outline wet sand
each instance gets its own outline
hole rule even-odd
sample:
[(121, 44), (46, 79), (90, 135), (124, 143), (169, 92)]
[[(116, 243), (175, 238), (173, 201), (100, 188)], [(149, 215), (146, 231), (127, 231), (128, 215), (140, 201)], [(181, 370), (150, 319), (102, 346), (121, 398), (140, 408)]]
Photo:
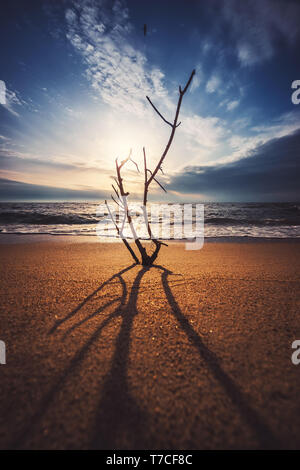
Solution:
[(185, 251), (184, 244), (174, 244), (162, 249), (156, 266), (149, 269), (134, 265), (123, 245), (60, 241), (34, 243), (0, 244), (1, 262), (1, 294), (0, 339), (6, 342), (8, 364), (0, 365), (1, 389), (0, 412), (0, 448), (53, 449), (193, 449), (300, 448), (300, 366), (291, 364), (292, 342), (300, 337), (300, 245), (296, 243), (208, 243), (200, 251)]

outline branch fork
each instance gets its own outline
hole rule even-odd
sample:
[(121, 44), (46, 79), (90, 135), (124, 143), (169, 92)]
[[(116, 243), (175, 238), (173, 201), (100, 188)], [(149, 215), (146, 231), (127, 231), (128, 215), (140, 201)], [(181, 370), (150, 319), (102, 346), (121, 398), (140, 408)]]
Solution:
[(138, 257), (128, 242), (123, 236), (123, 232), (125, 221), (128, 222), (136, 247), (140, 255), (142, 265), (152, 265), (156, 259), (162, 245), (168, 246), (167, 244), (156, 238), (153, 235), (147, 212), (147, 207), (149, 187), (154, 180), (164, 192), (167, 192), (161, 183), (157, 180), (156, 176), (159, 170), (164, 175), (162, 166), (172, 143), (177, 127), (181, 124), (178, 120), (183, 97), (187, 91), (195, 74), (195, 70), (193, 70), (184, 88), (179, 87), (179, 95), (175, 115), (173, 122), (167, 120), (160, 112), (147, 95), (146, 98), (154, 110), (165, 123), (171, 127), (171, 132), (168, 141), (162, 154), (156, 166), (153, 171), (148, 168), (145, 148), (143, 148), (144, 166), (144, 183), (143, 204), (142, 209), (146, 228), (150, 239), (154, 242), (155, 248), (152, 254), (148, 254), (146, 248), (142, 245), (141, 241), (137, 235), (135, 229), (128, 205), (127, 198), (130, 194), (125, 189), (123, 179), (121, 175), (121, 171), (128, 162), (132, 162), (136, 167), (137, 171), (140, 173), (138, 165), (132, 158), (132, 152), (131, 148), (127, 158), (118, 163), (118, 159), (115, 160), (116, 170), (116, 177), (114, 177), (117, 188), (112, 184), (113, 189), (116, 197), (111, 196), (113, 202), (121, 208), (124, 213), (121, 230), (113, 216), (106, 200), (105, 203), (109, 214), (113, 222), (117, 232), (136, 263), (140, 264)]

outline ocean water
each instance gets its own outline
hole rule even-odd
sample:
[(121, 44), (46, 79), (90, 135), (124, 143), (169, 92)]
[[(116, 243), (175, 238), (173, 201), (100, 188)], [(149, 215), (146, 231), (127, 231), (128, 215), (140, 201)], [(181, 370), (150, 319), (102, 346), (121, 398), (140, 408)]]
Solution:
[[(27, 234), (80, 235), (97, 236), (97, 228), (99, 221), (106, 222), (105, 236), (116, 241), (116, 232), (107, 211), (99, 210), (99, 203), (65, 203), (0, 203), (0, 233), (7, 234)], [(300, 238), (300, 203), (205, 203), (204, 208), (204, 238), (240, 237), (261, 238)], [(180, 225), (181, 221), (175, 217), (171, 222), (172, 226)], [(132, 205), (137, 214), (142, 212), (138, 204)], [(195, 224), (195, 214), (190, 223)], [(158, 221), (164, 224), (164, 216)], [(181, 238), (177, 234), (176, 238)]]

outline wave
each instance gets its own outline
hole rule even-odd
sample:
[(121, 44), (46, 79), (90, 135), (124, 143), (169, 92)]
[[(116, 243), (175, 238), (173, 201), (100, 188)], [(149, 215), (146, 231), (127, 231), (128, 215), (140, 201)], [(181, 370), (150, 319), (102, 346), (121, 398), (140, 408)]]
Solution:
[(249, 226), (247, 225), (264, 226), (300, 226), (300, 218), (279, 218), (275, 219), (269, 218), (262, 219), (240, 218), (212, 217), (204, 217), (204, 224), (222, 225), (229, 226), (238, 226), (242, 225)]
[[(7, 233), (66, 235), (97, 235), (99, 227), (97, 224), (101, 221), (107, 222), (108, 237), (113, 238), (115, 228), (102, 204), (99, 212), (99, 204), (93, 203), (0, 203), (0, 230), (1, 234)], [(216, 237), (234, 237), (241, 236), (267, 238), (271, 237), (280, 238), (300, 238), (300, 203), (208, 203), (204, 205), (204, 222), (205, 238)], [(157, 229), (157, 223), (163, 228), (167, 226), (172, 226), (171, 233), (180, 234), (182, 210), (177, 217), (175, 212), (170, 221), (167, 210), (156, 217), (152, 217), (153, 229)], [(133, 217), (139, 230), (143, 231), (143, 222), (139, 225), (136, 216), (141, 215), (140, 204), (134, 203), (132, 209), (134, 213)], [(195, 229), (195, 212), (190, 215), (191, 219), (187, 220)]]
[(21, 224), (44, 225), (74, 225), (95, 224), (99, 222), (99, 218), (88, 214), (76, 214), (72, 213), (68, 214), (48, 214), (29, 212), (10, 212), (4, 212), (0, 213), (0, 224)]
[[(74, 213), (54, 214), (46, 214), (35, 212), (20, 212), (8, 211), (0, 213), (0, 224), (27, 225), (76, 225), (97, 224), (101, 218), (91, 214), (78, 214)], [(204, 216), (204, 224), (216, 225), (233, 226), (253, 225), (258, 226), (300, 226), (300, 217), (262, 218), (228, 217), (222, 217)], [(161, 217), (154, 223), (163, 223), (165, 218)], [(171, 221), (170, 224), (172, 226), (182, 221), (178, 219), (178, 221)], [(148, 218), (151, 222), (151, 217)]]

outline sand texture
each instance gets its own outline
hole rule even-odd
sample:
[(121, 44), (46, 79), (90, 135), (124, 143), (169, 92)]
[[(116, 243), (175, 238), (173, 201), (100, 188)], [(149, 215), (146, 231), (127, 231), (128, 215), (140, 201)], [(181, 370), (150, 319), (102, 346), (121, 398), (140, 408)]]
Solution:
[(203, 449), (278, 448), (300, 448), (300, 366), (291, 364), (292, 342), (300, 337), (300, 245), (295, 243), (208, 243), (199, 251), (185, 251), (184, 244), (174, 244), (162, 250), (156, 266), (149, 269), (134, 265), (123, 245), (115, 244), (54, 242), (1, 244), (1, 294), (0, 339), (6, 342), (8, 364), (0, 366), (1, 388), (0, 413), (0, 448), (53, 449)]

